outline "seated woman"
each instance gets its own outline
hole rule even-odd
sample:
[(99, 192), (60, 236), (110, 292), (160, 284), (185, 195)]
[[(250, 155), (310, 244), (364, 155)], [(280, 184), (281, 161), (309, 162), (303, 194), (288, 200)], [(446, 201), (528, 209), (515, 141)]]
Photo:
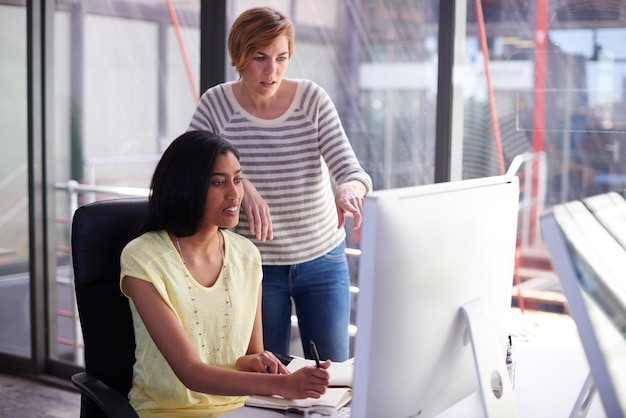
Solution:
[(330, 361), (323, 362), (320, 368), (308, 367), (290, 374), (273, 354), (262, 347), (261, 290), (262, 271), (259, 250), (245, 238), (227, 230), (238, 223), (243, 190), (243, 177), (237, 149), (229, 142), (208, 131), (190, 131), (175, 139), (165, 151), (154, 172), (146, 222), (149, 231), (129, 243), (121, 254), (121, 290), (129, 298), (133, 317), (136, 343), (133, 383), (129, 395), (130, 402), (141, 417), (192, 416), (212, 417), (242, 406), (247, 395), (280, 395), (287, 398), (319, 397), (328, 387)]

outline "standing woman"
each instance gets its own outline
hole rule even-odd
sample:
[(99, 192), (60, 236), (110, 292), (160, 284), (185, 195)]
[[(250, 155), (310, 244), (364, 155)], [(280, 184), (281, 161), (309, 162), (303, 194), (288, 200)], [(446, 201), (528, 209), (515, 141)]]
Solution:
[(210, 132), (192, 131), (180, 136), (166, 149), (153, 174), (146, 225), (148, 232), (127, 244), (121, 255), (121, 289), (130, 300), (136, 343), (132, 385), (129, 395), (130, 402), (141, 417), (212, 417), (242, 406), (248, 394), (277, 394), (287, 398), (320, 397), (328, 384), (327, 360), (321, 368), (311, 367), (289, 374), (275, 356), (263, 349), (261, 315), (261, 262), (259, 252), (249, 240), (226, 229), (237, 225), (243, 192), (243, 178), (238, 151), (231, 143)]
[(189, 129), (208, 129), (235, 143), (241, 154), (241, 164), (248, 178), (244, 182), (245, 196), (242, 205), (244, 211), (236, 231), (254, 241), (261, 253), (263, 262), (263, 318), (265, 347), (270, 351), (289, 354), (291, 299), (295, 306), (304, 353), (309, 354), (309, 341), (315, 341), (321, 357), (342, 362), (349, 355), (350, 281), (345, 251), (345, 232), (344, 227), (346, 212), (354, 216), (353, 228), (360, 228), (363, 197), (371, 187), (371, 179), (360, 165), (345, 133), (333, 103), (323, 89), (310, 80), (283, 78), (294, 50), (294, 28), (292, 22), (282, 13), (266, 6), (246, 10), (235, 20), (228, 37), (228, 47), (231, 60), (240, 77), (237, 81), (224, 83), (207, 90), (203, 95), (190, 123)]

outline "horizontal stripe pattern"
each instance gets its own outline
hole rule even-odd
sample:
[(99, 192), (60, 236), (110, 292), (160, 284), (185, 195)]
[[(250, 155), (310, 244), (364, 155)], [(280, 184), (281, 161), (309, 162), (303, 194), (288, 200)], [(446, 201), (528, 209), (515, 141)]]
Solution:
[(189, 130), (202, 129), (214, 132), (234, 143), (241, 154), (241, 163), (244, 174), (255, 186), (270, 208), (272, 219), (274, 237), (273, 241), (259, 242), (249, 233), (247, 217), (243, 213), (236, 231), (252, 240), (260, 250), (264, 265), (287, 265), (308, 261), (327, 253), (345, 239), (345, 230), (336, 228), (338, 223), (332, 182), (339, 184), (353, 180), (360, 180), (370, 191), (372, 187), (370, 176), (360, 166), (343, 128), (334, 105), (325, 90), (310, 80), (297, 80), (298, 85), (292, 105), (284, 115), (272, 120), (259, 119), (245, 111), (237, 102), (232, 91), (232, 83), (221, 84), (205, 91), (189, 125)]

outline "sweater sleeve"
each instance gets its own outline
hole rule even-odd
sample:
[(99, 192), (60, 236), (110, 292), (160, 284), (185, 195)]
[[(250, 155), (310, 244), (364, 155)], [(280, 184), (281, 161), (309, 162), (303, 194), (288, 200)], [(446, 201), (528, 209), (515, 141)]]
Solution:
[(365, 171), (360, 164), (346, 134), (334, 104), (327, 93), (324, 89), (311, 82), (307, 89), (312, 89), (311, 96), (317, 97), (316, 104), (316, 117), (317, 117), (320, 151), (335, 183), (342, 184), (350, 181), (357, 180), (364, 184), (368, 192), (373, 190), (371, 177)]

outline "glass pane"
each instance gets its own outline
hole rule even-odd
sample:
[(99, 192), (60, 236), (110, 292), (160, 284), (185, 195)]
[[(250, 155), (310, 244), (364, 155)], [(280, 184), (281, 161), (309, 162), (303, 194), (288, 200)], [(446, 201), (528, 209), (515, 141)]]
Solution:
[(199, 1), (174, 2), (175, 17), (168, 10), (166, 2), (150, 0), (81, 2), (72, 5), (64, 1), (58, 1), (55, 15), (54, 76), (55, 87), (54, 106), (54, 126), (56, 197), (56, 233), (58, 269), (50, 299), (56, 307), (56, 313), (50, 320), (51, 358), (78, 364), (83, 363), (80, 329), (75, 312), (70, 258), (70, 220), (75, 207), (91, 201), (133, 195), (146, 195), (153, 169), (165, 146), (186, 128), (195, 105), (194, 92), (198, 92), (199, 40)]
[(0, 138), (0, 352), (29, 358), (31, 354), (30, 321), (28, 198), (27, 140), (27, 80), (26, 9), (22, 7), (0, 5), (0, 82), (0, 122), (3, 132)]
[[(626, 122), (625, 111), (626, 49), (623, 42), (626, 31), (626, 9), (621, 1), (510, 1), (483, 6), (482, 17), (474, 1), (467, 1), (468, 19), (464, 86), (465, 101), (464, 176), (471, 177), (498, 174), (501, 160), (505, 170), (512, 166), (522, 180), (522, 204), (529, 214), (522, 229), (526, 243), (536, 243), (540, 238), (536, 230), (536, 216), (544, 208), (560, 203), (626, 187)], [(482, 23), (485, 29), (484, 40), (480, 36)]]
[[(365, 167), (372, 177), (375, 189), (384, 189), (428, 184), (434, 182), (435, 123), (437, 92), (438, 2), (428, 0), (398, 1), (364, 1), (361, 14), (365, 31), (363, 36), (357, 38), (353, 23), (345, 22), (352, 29), (347, 31), (360, 45), (357, 66), (358, 72), (347, 76), (359, 79), (359, 115), (358, 126), (363, 130)], [(356, 9), (347, 14), (360, 14)]]

